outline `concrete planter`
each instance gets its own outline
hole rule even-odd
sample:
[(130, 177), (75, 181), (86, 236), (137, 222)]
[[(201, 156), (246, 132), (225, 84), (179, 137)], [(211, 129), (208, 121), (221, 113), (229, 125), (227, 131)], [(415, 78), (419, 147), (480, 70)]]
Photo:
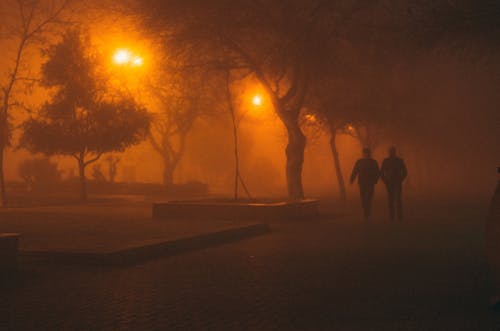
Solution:
[(269, 220), (313, 219), (319, 217), (319, 201), (312, 199), (303, 199), (305, 200), (261, 203), (201, 200), (193, 201), (174, 201), (158, 203), (153, 204), (153, 217), (157, 219), (203, 219), (254, 220), (256, 221)]

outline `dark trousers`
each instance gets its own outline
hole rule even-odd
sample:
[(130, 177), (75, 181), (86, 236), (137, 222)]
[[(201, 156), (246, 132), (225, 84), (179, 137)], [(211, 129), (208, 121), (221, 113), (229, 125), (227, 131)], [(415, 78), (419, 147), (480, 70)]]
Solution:
[(364, 216), (366, 218), (367, 218), (371, 215), (371, 211), (372, 203), (374, 192), (374, 185), (361, 185), (359, 186), (360, 190), (361, 202), (363, 210)]
[(391, 220), (394, 220), (397, 214), (398, 220), (402, 220), (403, 215), (402, 214), (402, 182), (396, 182), (394, 183), (386, 183), (387, 192), (388, 196), (388, 203), (390, 215)]

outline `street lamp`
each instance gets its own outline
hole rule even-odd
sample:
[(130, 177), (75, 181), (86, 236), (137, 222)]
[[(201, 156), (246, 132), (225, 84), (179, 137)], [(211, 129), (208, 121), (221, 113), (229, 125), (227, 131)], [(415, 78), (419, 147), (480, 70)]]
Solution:
[(262, 96), (257, 94), (257, 95), (254, 96), (252, 100), (252, 104), (257, 107), (258, 107), (262, 106), (263, 102), (262, 100)]
[(136, 67), (142, 66), (143, 65), (143, 61), (142, 57), (139, 56), (127, 49), (117, 49), (113, 55), (113, 62), (118, 65), (122, 65), (120, 66), (126, 65)]

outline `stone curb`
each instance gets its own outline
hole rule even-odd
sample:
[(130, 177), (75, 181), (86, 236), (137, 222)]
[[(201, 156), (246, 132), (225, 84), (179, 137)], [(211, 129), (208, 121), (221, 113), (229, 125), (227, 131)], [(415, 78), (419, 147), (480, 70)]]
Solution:
[(103, 252), (75, 252), (53, 251), (20, 251), (20, 261), (42, 261), (52, 263), (94, 265), (110, 266), (117, 265), (128, 265), (143, 262), (157, 258), (173, 255), (226, 243), (232, 242), (247, 238), (264, 234), (271, 230), (267, 224), (259, 223), (246, 226), (214, 232), (149, 244), (111, 251)]

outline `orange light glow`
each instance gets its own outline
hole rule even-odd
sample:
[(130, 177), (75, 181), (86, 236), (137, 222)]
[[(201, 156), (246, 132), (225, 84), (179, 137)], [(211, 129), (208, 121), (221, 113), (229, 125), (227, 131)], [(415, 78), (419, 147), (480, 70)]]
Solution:
[(252, 100), (253, 105), (258, 107), (262, 106), (263, 102), (262, 97), (259, 95), (255, 95)]
[(120, 49), (116, 51), (113, 56), (113, 61), (117, 64), (122, 65), (127, 63), (130, 61), (131, 55), (129, 51), (124, 49)]
[(118, 65), (120, 65), (141, 66), (143, 65), (143, 59), (139, 56), (135, 55), (130, 51), (126, 49), (119, 49), (117, 50), (116, 50), (113, 56), (113, 62)]
[(132, 62), (133, 65), (136, 66), (142, 66), (143, 62), (143, 59), (140, 57), (135, 57)]
[(315, 123), (316, 121), (317, 120), (315, 115), (311, 114), (307, 114), (306, 116), (305, 114), (305, 118), (308, 122), (312, 123)]

